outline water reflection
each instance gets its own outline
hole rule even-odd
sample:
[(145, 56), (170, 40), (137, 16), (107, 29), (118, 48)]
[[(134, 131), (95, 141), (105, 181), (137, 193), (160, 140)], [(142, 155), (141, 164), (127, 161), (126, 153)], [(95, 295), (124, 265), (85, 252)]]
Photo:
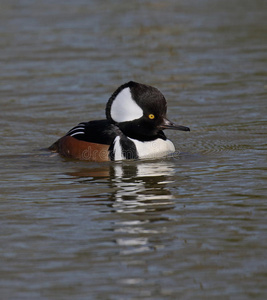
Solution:
[[(111, 209), (108, 211), (116, 214), (115, 219), (113, 214), (105, 214), (100, 217), (104, 221), (111, 220), (111, 229), (114, 233), (112, 239), (121, 249), (120, 253), (124, 255), (149, 251), (164, 247), (164, 242), (161, 241), (167, 227), (158, 225), (158, 221), (164, 224), (169, 221), (167, 216), (167, 212), (173, 210), (174, 206), (173, 196), (168, 186), (169, 182), (173, 182), (173, 178), (175, 171), (173, 162), (170, 160), (163, 161), (131, 161), (115, 163), (87, 170), (83, 169), (68, 175), (77, 176), (81, 182), (86, 183), (98, 182), (103, 180), (107, 181), (111, 191), (105, 196), (108, 197), (108, 204), (105, 199), (101, 199), (101, 204)], [(92, 196), (89, 196), (91, 202)]]
[(124, 213), (140, 213), (170, 209), (173, 205), (171, 192), (166, 187), (167, 183), (172, 180), (171, 176), (173, 175), (174, 169), (170, 164), (161, 161), (159, 162), (140, 162), (136, 164), (116, 164), (112, 167), (111, 184), (115, 189), (114, 192), (111, 196), (112, 206), (117, 212)]
[(81, 183), (91, 183), (100, 179), (108, 180), (108, 184), (111, 188), (111, 192), (108, 197), (110, 201), (110, 205), (117, 213), (139, 213), (155, 211), (161, 211), (165, 209), (170, 209), (173, 205), (172, 199), (173, 197), (170, 191), (167, 187), (167, 184), (173, 181), (174, 169), (174, 164), (170, 161), (144, 161), (140, 162), (133, 161), (121, 162), (93, 168), (81, 169), (67, 174), (78, 178)]

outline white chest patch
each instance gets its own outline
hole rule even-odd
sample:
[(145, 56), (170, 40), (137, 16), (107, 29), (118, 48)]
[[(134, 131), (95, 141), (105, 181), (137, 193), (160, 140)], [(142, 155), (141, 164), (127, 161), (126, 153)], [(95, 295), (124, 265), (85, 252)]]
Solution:
[(173, 144), (170, 140), (164, 140), (159, 138), (155, 140), (143, 142), (129, 138), (129, 139), (133, 141), (136, 146), (139, 158), (156, 158), (160, 157), (165, 156), (175, 151), (175, 148)]
[(119, 160), (123, 160), (124, 158), (122, 152), (122, 148), (120, 142), (120, 138), (121, 137), (117, 136), (114, 141), (113, 144), (114, 142), (113, 152), (114, 150), (114, 159), (115, 161)]
[(124, 88), (117, 96), (113, 101), (112, 105), (111, 106), (111, 113), (110, 111), (111, 116), (114, 121), (119, 123), (121, 122), (130, 121), (141, 118), (143, 115), (143, 111), (140, 107), (133, 99), (130, 90), (129, 86), (128, 88)]
[[(172, 153), (175, 152), (175, 148), (172, 142), (168, 139), (165, 141), (161, 139), (157, 139), (153, 141), (149, 141), (143, 142), (134, 139), (128, 138), (135, 144), (137, 151), (139, 159), (150, 158), (152, 159), (162, 157)], [(117, 136), (114, 141), (114, 149), (113, 147), (114, 155), (114, 160), (116, 161), (125, 159), (122, 152), (122, 148), (120, 142), (120, 138), (121, 137)]]

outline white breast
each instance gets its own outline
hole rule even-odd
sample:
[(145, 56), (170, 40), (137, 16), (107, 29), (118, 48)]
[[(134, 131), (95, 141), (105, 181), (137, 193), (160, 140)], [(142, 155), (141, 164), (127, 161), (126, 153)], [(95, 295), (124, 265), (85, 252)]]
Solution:
[(117, 136), (114, 141), (113, 144), (114, 142), (113, 152), (114, 150), (114, 159), (115, 161), (119, 160), (123, 160), (124, 158), (122, 152), (122, 148), (120, 142), (120, 136)]
[[(135, 144), (139, 158), (143, 159), (144, 158), (152, 158), (150, 159), (162, 157), (174, 152), (175, 152), (175, 148), (173, 144), (170, 140), (164, 140), (159, 138), (155, 140), (142, 142), (141, 141), (129, 138)], [(114, 160), (116, 161), (125, 159), (123, 155), (119, 136), (117, 136), (114, 141), (114, 149), (113, 147), (114, 155)]]
[(133, 141), (136, 146), (139, 158), (155, 158), (162, 157), (174, 152), (175, 148), (173, 144), (170, 140), (164, 140), (159, 138), (155, 140), (142, 142), (134, 139), (128, 138)]

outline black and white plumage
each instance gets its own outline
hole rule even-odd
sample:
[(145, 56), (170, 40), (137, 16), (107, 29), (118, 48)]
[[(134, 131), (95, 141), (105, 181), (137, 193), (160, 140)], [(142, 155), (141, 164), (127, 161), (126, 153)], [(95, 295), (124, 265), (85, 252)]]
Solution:
[[(106, 106), (106, 119), (86, 122), (82, 122), (73, 128), (63, 137), (51, 146), (50, 150), (58, 152), (64, 156), (81, 159), (85, 159), (82, 154), (89, 149), (91, 153), (96, 149), (103, 149), (103, 160), (117, 160), (147, 158), (154, 158), (164, 156), (175, 151), (173, 143), (167, 139), (163, 131), (165, 129), (174, 129), (178, 130), (189, 131), (190, 129), (186, 127), (172, 123), (166, 118), (167, 104), (165, 99), (161, 92), (154, 87), (130, 81), (117, 89), (110, 98)], [(99, 160), (89, 156), (87, 156), (87, 160)]]

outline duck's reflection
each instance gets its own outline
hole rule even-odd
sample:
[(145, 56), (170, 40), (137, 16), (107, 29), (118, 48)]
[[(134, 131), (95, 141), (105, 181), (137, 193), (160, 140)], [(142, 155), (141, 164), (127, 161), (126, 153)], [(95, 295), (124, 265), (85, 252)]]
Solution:
[(139, 163), (118, 164), (114, 164), (111, 170), (111, 177), (110, 175), (111, 184), (114, 188), (114, 192), (111, 196), (112, 206), (117, 212), (124, 213), (142, 213), (154, 211), (160, 211), (163, 209), (169, 209), (173, 204), (172, 199), (172, 195), (165, 185), (170, 181), (174, 171), (173, 167), (165, 162), (137, 162)]
[[(169, 185), (174, 179), (175, 170), (174, 163), (170, 160), (165, 161), (131, 161), (108, 164), (104, 166), (88, 169), (84, 169), (68, 174), (79, 178), (82, 183), (93, 183), (104, 185), (109, 187), (108, 200), (108, 205), (106, 201), (100, 201), (118, 215), (114, 217), (105, 215), (103, 220), (112, 219), (112, 229), (114, 233), (113, 238), (121, 248), (121, 253), (125, 254), (148, 251), (163, 247), (164, 243), (162, 241), (166, 227), (161, 225), (168, 223), (168, 212), (173, 210), (174, 206), (173, 197)], [(151, 236), (157, 236), (157, 242), (151, 243)], [(92, 195), (87, 197), (91, 199)], [(84, 201), (85, 196), (82, 196)]]
[(76, 170), (67, 174), (78, 178), (80, 182), (87, 183), (97, 182), (101, 179), (101, 182), (105, 181), (111, 189), (108, 197), (110, 201), (110, 206), (114, 208), (114, 211), (121, 213), (141, 213), (154, 211), (155, 212), (164, 210), (173, 207), (172, 195), (167, 184), (173, 181), (174, 169), (174, 164), (170, 161), (130, 161), (126, 162), (107, 164), (101, 167), (97, 166), (92, 168)]

